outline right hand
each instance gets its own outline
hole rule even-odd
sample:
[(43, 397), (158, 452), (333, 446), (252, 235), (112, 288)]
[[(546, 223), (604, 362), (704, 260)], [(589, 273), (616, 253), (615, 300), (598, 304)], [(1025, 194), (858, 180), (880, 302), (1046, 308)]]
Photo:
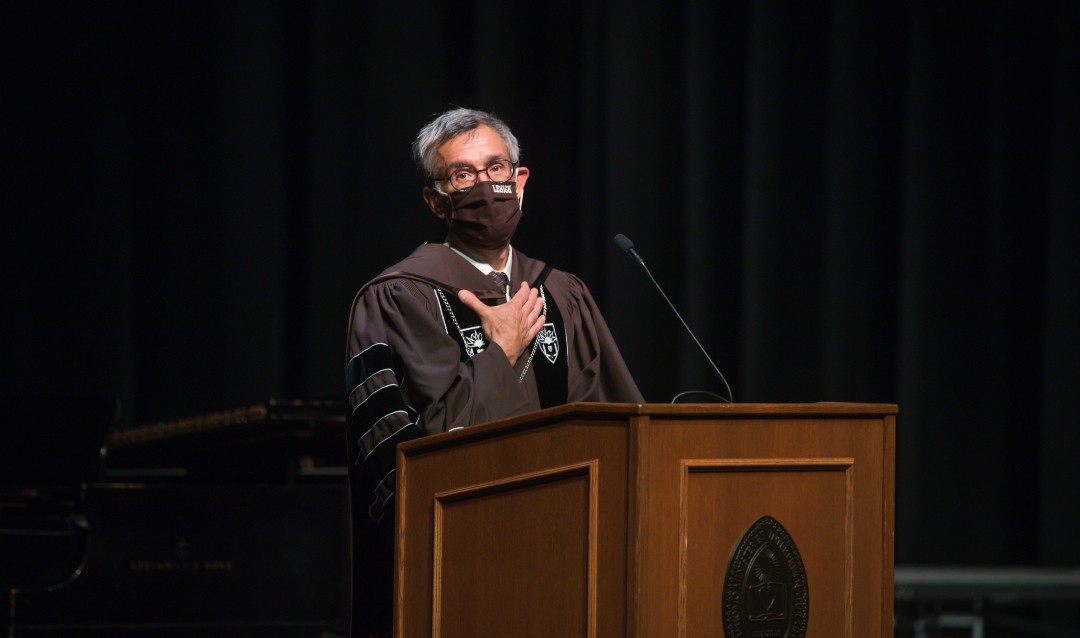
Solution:
[(541, 314), (543, 307), (543, 300), (539, 297), (538, 290), (529, 286), (526, 282), (522, 282), (518, 290), (508, 302), (495, 306), (487, 306), (468, 290), (460, 290), (457, 297), (479, 316), (484, 333), (488, 335), (491, 341), (499, 345), (513, 366), (521, 355), (530, 345), (544, 325), (545, 317)]

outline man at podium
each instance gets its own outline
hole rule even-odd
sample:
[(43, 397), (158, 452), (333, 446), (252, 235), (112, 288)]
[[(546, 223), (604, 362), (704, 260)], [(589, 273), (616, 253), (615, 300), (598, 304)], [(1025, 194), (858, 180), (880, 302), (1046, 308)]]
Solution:
[(392, 507), (395, 446), (402, 441), (571, 402), (588, 401), (642, 403), (642, 397), (586, 285), (576, 276), (553, 268), (514, 249), (510, 243), (522, 214), (522, 200), (530, 169), (520, 165), (519, 143), (504, 121), (487, 112), (461, 108), (445, 112), (423, 127), (413, 144), (413, 156), (426, 181), (421, 195), (434, 215), (447, 223), (447, 236), (441, 244), (427, 243), (362, 287), (353, 302), (347, 342), (348, 441), (355, 543), (385, 546), (377, 557), (359, 549), (354, 558), (354, 636), (366, 635), (358, 626), (369, 620), (372, 636), (389, 630), (392, 551), (384, 545), (392, 541)]

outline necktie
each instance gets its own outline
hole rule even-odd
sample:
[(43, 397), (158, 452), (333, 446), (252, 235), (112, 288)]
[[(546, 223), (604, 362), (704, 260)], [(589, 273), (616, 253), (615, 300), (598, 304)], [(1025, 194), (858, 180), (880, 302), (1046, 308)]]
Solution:
[(487, 275), (498, 285), (498, 289), (503, 291), (504, 295), (507, 294), (509, 283), (509, 278), (505, 273), (497, 271), (492, 271)]

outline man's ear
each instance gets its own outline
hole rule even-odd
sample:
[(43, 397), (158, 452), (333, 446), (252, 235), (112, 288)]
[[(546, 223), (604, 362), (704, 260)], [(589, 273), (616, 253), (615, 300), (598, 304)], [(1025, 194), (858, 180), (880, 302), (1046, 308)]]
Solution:
[(423, 198), (434, 214), (441, 220), (446, 220), (450, 212), (449, 200), (448, 197), (429, 186), (425, 186), (422, 192)]
[(529, 168), (522, 166), (517, 168), (516, 175), (515, 177), (517, 190), (519, 193), (523, 192), (527, 180), (529, 175)]

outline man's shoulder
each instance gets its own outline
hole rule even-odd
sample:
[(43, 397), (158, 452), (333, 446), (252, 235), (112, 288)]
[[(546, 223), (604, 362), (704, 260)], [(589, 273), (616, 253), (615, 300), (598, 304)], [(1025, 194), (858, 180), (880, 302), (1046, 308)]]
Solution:
[(520, 260), (521, 271), (525, 279), (529, 281), (534, 281), (543, 273), (543, 283), (549, 287), (558, 290), (574, 297), (589, 293), (587, 287), (581, 278), (570, 272), (548, 265), (542, 261), (528, 257), (520, 252), (515, 252), (515, 260)]
[(583, 280), (575, 274), (565, 271), (553, 269), (547, 278), (548, 286), (559, 292), (576, 305), (578, 305), (591, 299), (591, 293)]
[(428, 243), (419, 246), (409, 256), (386, 269), (380, 274), (362, 287), (359, 294), (363, 294), (367, 290), (378, 287), (395, 286), (401, 284), (414, 288), (419, 287), (435, 287), (456, 295), (459, 289), (481, 290), (491, 286), (492, 281), (451, 249), (441, 244)]
[(405, 273), (433, 277), (437, 274), (443, 274), (448, 270), (449, 258), (453, 253), (442, 244), (426, 243), (419, 246), (405, 258), (385, 269), (378, 277), (382, 278), (397, 273)]
[(386, 269), (366, 285), (401, 279), (410, 279), (433, 283), (444, 283), (446, 289), (455, 291), (463, 285), (462, 280), (475, 273), (475, 269), (463, 259), (446, 246), (436, 243), (426, 243), (417, 247), (411, 254)]

